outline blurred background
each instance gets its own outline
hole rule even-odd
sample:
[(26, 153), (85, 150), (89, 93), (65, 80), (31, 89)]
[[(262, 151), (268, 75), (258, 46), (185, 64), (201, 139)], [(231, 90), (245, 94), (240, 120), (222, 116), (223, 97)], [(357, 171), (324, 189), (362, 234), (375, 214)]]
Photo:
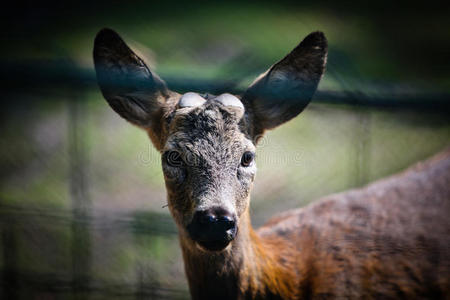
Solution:
[(109, 27), (117, 31), (173, 89), (179, 92), (194, 91), (218, 94), (224, 92), (242, 92), (254, 78), (288, 53), (310, 32), (321, 29), (329, 40), (328, 68), (312, 103), (299, 117), (267, 135), (258, 146), (257, 164), (259, 169), (252, 196), (252, 219), (255, 227), (261, 225), (272, 215), (287, 209), (304, 206), (322, 196), (360, 186), (399, 171), (415, 162), (427, 158), (450, 144), (450, 21), (448, 9), (432, 2), (420, 5), (382, 0), (372, 4), (329, 1), (228, 2), (220, 4), (208, 2), (187, 3), (172, 1), (153, 3), (149, 1), (51, 2), (37, 3), (26, 1), (3, 7), (1, 13), (0, 79), (2, 83), (0, 131), (0, 299), (185, 299), (189, 297), (175, 226), (168, 212), (159, 155), (153, 148), (145, 133), (119, 118), (103, 99), (96, 83), (92, 55), (94, 37), (101, 28)]

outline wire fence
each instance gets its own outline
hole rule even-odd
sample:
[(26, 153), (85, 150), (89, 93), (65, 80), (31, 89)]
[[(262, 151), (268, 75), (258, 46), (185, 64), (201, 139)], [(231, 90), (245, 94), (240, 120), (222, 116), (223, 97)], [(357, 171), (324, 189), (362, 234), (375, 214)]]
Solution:
[[(40, 92), (61, 94), (68, 90), (72, 93), (78, 90), (97, 88), (95, 74), (92, 69), (81, 68), (69, 61), (33, 61), (24, 63), (5, 63), (1, 64), (0, 78), (5, 85), (5, 92), (18, 93), (27, 93)], [(420, 110), (433, 110), (449, 112), (450, 108), (450, 93), (440, 91), (426, 91), (408, 88), (403, 88), (399, 85), (383, 83), (377, 85), (373, 84), (363, 91), (339, 91), (321, 90), (317, 91), (314, 97), (314, 101), (320, 103), (357, 105), (361, 106), (394, 108)], [(201, 92), (207, 91), (212, 94), (230, 93), (237, 94), (242, 94), (245, 90), (238, 86), (243, 78), (235, 78), (231, 80), (213, 80), (163, 76), (170, 88), (181, 93), (190, 91)]]
[[(158, 159), (145, 162), (142, 158), (143, 153), (157, 156), (144, 135), (115, 116), (100, 97), (92, 70), (81, 69), (67, 62), (2, 64), (0, 78), (6, 87), (3, 102), (1, 166), (0, 222), (1, 230), (0, 253), (1, 291), (2, 299), (184, 299), (189, 297), (177, 241), (176, 228), (167, 211), (163, 182)], [(265, 144), (259, 146), (262, 153), (259, 157), (260, 169), (255, 185), (253, 209), (255, 225), (259, 225), (276, 211), (304, 205), (321, 195), (363, 185), (369, 181), (394, 172), (448, 144), (450, 133), (448, 118), (450, 95), (445, 93), (401, 92), (391, 86), (384, 86), (372, 94), (349, 91), (318, 91), (311, 107), (300, 121), (289, 124), (277, 134), (269, 134)], [(240, 93), (237, 83), (179, 78), (165, 78), (171, 88), (178, 91), (205, 91), (215, 94), (226, 92)], [(295, 164), (280, 162), (280, 153), (299, 157)]]
[[(187, 294), (185, 289), (163, 286), (154, 280), (149, 280), (145, 278), (142, 265), (138, 270), (135, 282), (104, 280), (92, 276), (90, 265), (91, 256), (90, 249), (90, 239), (94, 236), (102, 235), (106, 232), (112, 232), (119, 234), (130, 233), (134, 235), (159, 236), (175, 236), (176, 232), (172, 222), (165, 215), (151, 214), (142, 220), (125, 215), (106, 218), (97, 218), (92, 216), (82, 215), (73, 211), (41, 209), (31, 209), (14, 206), (1, 206), (0, 210), (2, 233), (1, 244), (3, 248), (2, 286), (3, 294), (3, 299), (69, 298), (84, 299), (91, 297), (130, 299), (185, 299)], [(72, 233), (71, 254), (73, 258), (72, 271), (62, 270), (55, 272), (44, 272), (40, 270), (28, 270), (20, 265), (19, 255), (21, 246), (19, 242), (20, 236), (26, 236), (32, 225), (40, 227), (43, 223)], [(46, 234), (41, 230), (36, 230), (36, 234)], [(61, 241), (51, 241), (56, 244)], [(33, 244), (28, 242), (28, 246)], [(56, 253), (47, 253), (51, 255)]]

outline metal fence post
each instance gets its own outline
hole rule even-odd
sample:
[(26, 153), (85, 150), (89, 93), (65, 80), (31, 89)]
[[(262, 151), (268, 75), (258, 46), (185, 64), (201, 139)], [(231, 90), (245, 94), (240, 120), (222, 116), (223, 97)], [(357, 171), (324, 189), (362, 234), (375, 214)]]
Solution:
[(91, 245), (88, 219), (90, 211), (91, 203), (88, 193), (88, 181), (86, 176), (87, 156), (85, 141), (83, 138), (83, 122), (80, 122), (85, 119), (85, 102), (79, 101), (80, 95), (76, 95), (69, 103), (68, 135), (69, 141), (69, 165), (70, 196), (72, 207), (72, 242), (71, 246), (72, 264), (72, 290), (74, 299), (88, 299), (89, 295), (91, 270)]

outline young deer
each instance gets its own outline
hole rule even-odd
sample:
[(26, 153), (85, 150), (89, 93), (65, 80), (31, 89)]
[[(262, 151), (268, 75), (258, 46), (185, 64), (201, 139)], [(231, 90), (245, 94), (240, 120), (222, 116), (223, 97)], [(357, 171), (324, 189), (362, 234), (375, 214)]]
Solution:
[(327, 42), (322, 32), (311, 33), (295, 49), (256, 80), (241, 97), (225, 94), (217, 96), (188, 93), (181, 95), (168, 89), (165, 84), (123, 41), (113, 30), (105, 29), (99, 32), (95, 40), (94, 58), (98, 81), (103, 94), (112, 108), (125, 119), (147, 131), (154, 145), (161, 153), (170, 211), (177, 226), (192, 299), (290, 299), (329, 298), (446, 298), (450, 298), (450, 150), (401, 174), (375, 183), (365, 188), (330, 196), (302, 209), (290, 211), (275, 217), (256, 232), (252, 228), (249, 213), (249, 197), (256, 170), (254, 158), (256, 141), (266, 129), (271, 129), (297, 116), (307, 105), (316, 89), (324, 70), (327, 53)]

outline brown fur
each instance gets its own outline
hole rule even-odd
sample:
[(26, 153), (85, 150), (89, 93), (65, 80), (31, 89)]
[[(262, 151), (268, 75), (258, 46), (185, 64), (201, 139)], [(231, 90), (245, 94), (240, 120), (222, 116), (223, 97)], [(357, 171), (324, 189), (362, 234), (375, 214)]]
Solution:
[[(223, 256), (205, 257), (186, 265), (188, 275), (193, 272), (190, 281), (191, 289), (207, 291), (205, 284), (213, 286), (216, 295), (230, 296), (229, 291), (237, 299), (319, 299), (326, 298), (409, 299), (423, 298), (434, 299), (448, 299), (450, 284), (450, 222), (448, 218), (450, 211), (450, 149), (429, 160), (418, 164), (402, 173), (372, 184), (365, 188), (327, 197), (305, 208), (287, 212), (273, 218), (256, 232), (251, 228), (248, 211), (242, 221), (240, 237)], [(211, 284), (211, 268), (221, 270), (219, 278), (236, 281), (231, 286), (226, 285), (222, 291), (219, 285)], [(219, 257), (218, 261), (229, 262), (221, 266), (209, 265)], [(205, 295), (193, 293), (193, 298), (206, 299)], [(187, 254), (184, 261), (191, 261), (194, 256)], [(200, 275), (204, 272), (209, 275)]]
[(421, 298), (448, 298), (450, 290), (450, 222), (448, 217), (450, 212), (450, 148), (429, 160), (418, 164), (402, 173), (372, 184), (365, 188), (327, 197), (305, 208), (287, 212), (272, 219), (257, 232), (264, 238), (284, 237), (286, 248), (295, 243), (290, 255), (297, 256), (296, 263), (290, 267), (301, 271), (299, 289), (300, 298), (319, 298), (324, 296), (334, 298), (402, 298), (406, 299)]
[[(291, 119), (301, 112), (309, 102), (323, 74), (327, 55), (327, 42), (322, 32), (311, 33), (289, 54), (256, 80), (242, 96), (240, 109), (217, 101), (218, 97), (210, 94), (200, 106), (177, 108), (181, 95), (167, 89), (163, 81), (148, 69), (144, 62), (132, 52), (115, 32), (105, 29), (100, 32), (95, 40), (94, 57), (98, 80), (103, 94), (112, 108), (124, 118), (147, 131), (153, 143), (163, 156), (162, 163), (168, 195), (169, 208), (179, 229), (179, 236), (192, 299), (351, 299), (355, 298), (384, 299), (450, 298), (450, 149), (431, 159), (395, 176), (379, 181), (364, 188), (326, 197), (307, 207), (278, 215), (256, 231), (252, 230), (249, 212), (250, 192), (256, 171), (254, 160), (247, 164), (241, 163), (245, 153), (254, 153), (256, 142), (264, 130), (273, 128)], [(236, 234), (219, 248), (205, 250), (187, 228), (193, 223), (194, 215), (213, 209), (225, 211), (231, 216)], [(169, 160), (173, 153), (181, 159)], [(204, 231), (204, 222), (197, 230)]]
[[(432, 299), (448, 299), (450, 283), (450, 226), (448, 216), (450, 212), (450, 148), (430, 160), (420, 163), (404, 172), (372, 184), (364, 188), (330, 196), (304, 208), (287, 212), (275, 217), (255, 232), (251, 227), (248, 210), (242, 219), (240, 236), (225, 253), (211, 255), (205, 252), (199, 257), (192, 253), (185, 253), (186, 269), (194, 299), (206, 299), (211, 296), (238, 299), (319, 299), (326, 298), (409, 299), (423, 298)], [(215, 284), (216, 280), (234, 282), (223, 285)], [(214, 289), (212, 294), (205, 285)], [(196, 294), (197, 289), (206, 293)]]

